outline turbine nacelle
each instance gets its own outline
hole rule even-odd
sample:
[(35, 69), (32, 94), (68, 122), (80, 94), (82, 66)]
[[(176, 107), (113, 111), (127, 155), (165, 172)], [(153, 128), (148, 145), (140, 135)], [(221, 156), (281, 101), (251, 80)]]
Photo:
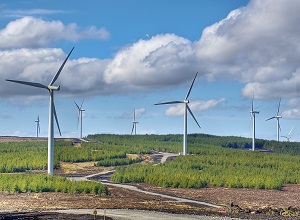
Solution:
[(182, 102), (188, 104), (189, 102), (189, 100), (185, 100)]
[(54, 86), (50, 85), (46, 88), (48, 88), (48, 90), (55, 91), (59, 91), (60, 90), (60, 86)]

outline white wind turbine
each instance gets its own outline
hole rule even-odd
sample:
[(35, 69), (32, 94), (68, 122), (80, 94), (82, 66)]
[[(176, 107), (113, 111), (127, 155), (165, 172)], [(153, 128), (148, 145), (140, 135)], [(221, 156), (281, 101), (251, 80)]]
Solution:
[(188, 91), (186, 96), (184, 100), (182, 101), (175, 101), (165, 102), (154, 104), (157, 105), (172, 104), (176, 104), (183, 103), (184, 105), (184, 126), (183, 143), (183, 155), (187, 155), (187, 109), (199, 127), (200, 128), (201, 128), (195, 117), (192, 112), (188, 105), (189, 101), (188, 98), (192, 89), (194, 83), (197, 76), (198, 72), (197, 72)]
[(77, 129), (78, 129), (79, 121), (80, 119), (80, 137), (82, 140), (82, 112), (86, 110), (82, 109), (83, 104), (84, 100), (83, 100), (80, 106), (74, 101), (74, 102), (78, 109), (78, 118)]
[(137, 125), (136, 124), (138, 123), (135, 118), (135, 110), (134, 108), (133, 117), (133, 123), (132, 121), (133, 124), (131, 134), (132, 135), (134, 131), (135, 136), (136, 134), (136, 127)]
[(291, 137), (291, 133), (294, 128), (293, 126), (292, 128), (288, 134), (287, 136), (280, 136), (286, 138), (289, 143)]
[(61, 136), (61, 133), (58, 121), (54, 103), (54, 91), (58, 91), (60, 90), (60, 86), (53, 86), (60, 74), (65, 64), (72, 52), (74, 48), (75, 47), (73, 47), (55, 75), (48, 86), (38, 83), (34, 82), (30, 82), (6, 79), (6, 81), (27, 85), (40, 88), (47, 89), (49, 93), (50, 97), (49, 108), (49, 114), (48, 135), (48, 174), (53, 175), (54, 155), (54, 136), (53, 115), (54, 115), (58, 128), (60, 134)]
[(250, 112), (252, 120), (252, 151), (256, 150), (255, 149), (255, 114), (259, 114), (259, 111), (254, 111), (254, 96), (252, 99), (252, 107)]
[(37, 120), (34, 121), (37, 123), (36, 128), (36, 134), (37, 138), (40, 132), (40, 122), (39, 117), (38, 115)]
[(278, 110), (276, 115), (266, 120), (267, 121), (273, 119), (275, 119), (276, 117), (277, 121), (277, 141), (279, 141), (279, 130), (281, 130), (279, 122), (279, 119), (283, 117), (279, 115), (279, 113), (281, 98), (279, 101)]

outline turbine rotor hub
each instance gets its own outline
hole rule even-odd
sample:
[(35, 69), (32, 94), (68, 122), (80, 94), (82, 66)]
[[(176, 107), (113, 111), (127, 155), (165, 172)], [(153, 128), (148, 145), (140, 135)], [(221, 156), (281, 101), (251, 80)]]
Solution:
[(187, 104), (189, 103), (189, 100), (184, 100), (183, 102)]
[(60, 90), (60, 86), (48, 86), (48, 89), (51, 90), (59, 91)]

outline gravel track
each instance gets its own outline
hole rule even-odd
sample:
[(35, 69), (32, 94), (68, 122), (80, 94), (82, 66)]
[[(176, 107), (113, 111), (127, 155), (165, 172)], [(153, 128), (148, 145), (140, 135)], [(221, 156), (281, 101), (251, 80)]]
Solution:
[[(238, 220), (238, 218), (220, 217), (219, 217), (192, 215), (175, 214), (160, 212), (149, 211), (139, 210), (134, 210), (112, 209), (97, 209), (97, 215), (104, 215), (104, 211), (107, 217), (111, 217), (115, 220), (153, 220), (153, 219), (158, 220), (184, 220), (182, 219), (189, 220), (234, 220), (232, 219)], [(69, 214), (92, 214), (94, 210), (92, 209), (75, 209), (71, 210), (57, 210), (52, 212), (55, 212)]]

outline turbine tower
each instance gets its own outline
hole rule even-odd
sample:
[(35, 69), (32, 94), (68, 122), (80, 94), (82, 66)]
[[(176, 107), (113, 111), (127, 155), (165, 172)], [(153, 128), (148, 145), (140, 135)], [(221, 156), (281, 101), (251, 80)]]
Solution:
[(133, 124), (131, 134), (132, 135), (134, 131), (135, 136), (136, 134), (136, 127), (137, 125), (136, 124), (138, 123), (135, 118), (135, 110), (134, 108), (133, 117), (133, 123), (132, 121)]
[(291, 137), (291, 133), (294, 128), (293, 126), (292, 128), (288, 134), (287, 136), (282, 136), (280, 137), (285, 137), (289, 143)]
[(183, 143), (183, 155), (187, 155), (187, 109), (197, 124), (199, 128), (201, 128), (195, 117), (192, 112), (188, 105), (189, 101), (188, 98), (192, 89), (194, 83), (197, 76), (198, 72), (197, 72), (188, 91), (186, 96), (184, 100), (182, 101), (175, 101), (165, 102), (154, 104), (157, 105), (172, 104), (176, 104), (183, 103), (184, 105), (184, 126)]
[(37, 138), (40, 136), (38, 136), (40, 132), (40, 122), (39, 117), (38, 115), (37, 120), (34, 121), (37, 123), (36, 128), (36, 136)]
[(259, 114), (259, 111), (254, 111), (254, 96), (252, 99), (252, 107), (250, 112), (252, 120), (252, 151), (256, 150), (255, 149), (255, 114)]
[(78, 129), (79, 121), (80, 119), (80, 137), (82, 140), (82, 112), (86, 110), (82, 109), (83, 104), (84, 100), (83, 100), (80, 106), (74, 101), (74, 102), (78, 109), (78, 118), (77, 129)]
[(54, 91), (58, 91), (60, 90), (60, 86), (55, 86), (53, 85), (56, 81), (60, 74), (64, 66), (72, 52), (74, 48), (74, 46), (71, 51), (69, 53), (60, 67), (57, 73), (56, 73), (48, 86), (38, 83), (34, 82), (30, 82), (6, 79), (6, 81), (27, 85), (40, 88), (47, 89), (49, 93), (50, 98), (49, 107), (49, 114), (48, 135), (48, 174), (53, 175), (54, 157), (54, 134), (53, 117), (54, 115), (57, 125), (60, 134), (61, 136), (61, 133), (58, 121), (54, 103)]
[(275, 119), (276, 117), (277, 121), (277, 140), (279, 143), (279, 130), (281, 130), (279, 122), (279, 119), (283, 117), (279, 115), (279, 113), (281, 98), (279, 101), (278, 110), (276, 115), (266, 120), (267, 121), (273, 119)]

